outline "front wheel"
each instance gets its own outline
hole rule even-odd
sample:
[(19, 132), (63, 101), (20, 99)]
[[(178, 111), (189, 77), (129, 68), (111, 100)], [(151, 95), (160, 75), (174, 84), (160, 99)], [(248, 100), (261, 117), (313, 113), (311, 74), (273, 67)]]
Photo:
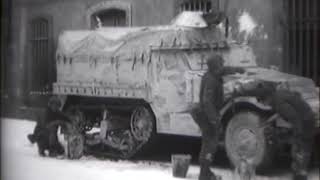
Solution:
[(263, 125), (263, 118), (259, 113), (253, 112), (247, 111), (249, 112), (240, 112), (234, 115), (229, 122), (226, 129), (225, 138), (225, 142), (227, 155), (232, 164), (236, 167), (241, 163), (241, 159), (245, 158), (254, 166), (258, 168), (258, 170), (262, 170), (269, 166), (272, 160), (273, 153), (272, 152), (272, 142), (267, 132), (268, 128)]

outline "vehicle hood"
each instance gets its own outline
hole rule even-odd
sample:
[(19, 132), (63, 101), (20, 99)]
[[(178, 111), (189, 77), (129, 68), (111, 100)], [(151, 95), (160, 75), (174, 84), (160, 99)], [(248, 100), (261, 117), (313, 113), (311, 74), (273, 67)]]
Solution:
[(232, 75), (225, 77), (225, 87), (226, 93), (233, 93), (236, 84), (243, 84), (258, 80), (259, 81), (273, 82), (278, 85), (291, 91), (299, 92), (301, 95), (310, 106), (315, 114), (317, 119), (319, 120), (319, 93), (317, 88), (315, 84), (311, 79), (291, 74), (289, 74), (270, 69), (263, 68), (257, 67), (247, 67), (245, 74), (240, 74)]

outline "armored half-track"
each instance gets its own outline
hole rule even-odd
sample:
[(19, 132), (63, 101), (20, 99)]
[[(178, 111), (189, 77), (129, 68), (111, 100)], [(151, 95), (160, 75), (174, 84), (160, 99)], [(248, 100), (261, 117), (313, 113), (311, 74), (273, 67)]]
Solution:
[[(276, 127), (256, 129), (257, 125), (268, 121), (273, 115), (271, 108), (258, 101), (255, 97), (239, 97), (235, 98), (231, 95), (237, 86), (244, 86), (253, 81), (267, 81), (300, 93), (313, 109), (318, 120), (319, 99), (315, 85), (312, 80), (269, 69), (258, 67), (252, 49), (248, 46), (236, 43), (225, 37), (222, 29), (215, 25), (209, 24), (204, 20), (201, 13), (193, 12), (183, 12), (170, 25), (149, 27), (125, 27), (99, 28), (95, 30), (71, 31), (66, 31), (60, 34), (56, 57), (57, 80), (53, 85), (54, 94), (58, 96), (63, 103), (63, 111), (73, 117), (86, 137), (86, 146), (98, 146), (102, 143), (106, 148), (104, 153), (121, 158), (130, 158), (148, 144), (156, 134), (168, 134), (201, 137), (201, 133), (190, 114), (191, 109), (198, 105), (201, 78), (207, 69), (206, 59), (213, 54), (218, 54), (222, 56), (225, 62), (225, 66), (234, 66), (246, 68), (246, 73), (224, 76), (225, 104), (221, 111), (224, 132), (223, 137), (228, 133), (225, 144), (235, 144), (235, 146), (227, 147), (228, 154), (233, 153), (238, 144), (244, 144), (253, 147), (247, 149), (257, 164), (261, 164), (265, 160), (271, 145), (267, 130), (272, 132)], [(246, 122), (236, 129), (227, 131), (229, 123), (240, 119)], [(229, 155), (232, 162), (236, 163), (238, 156)], [(277, 119), (280, 125), (287, 124), (283, 120)]]

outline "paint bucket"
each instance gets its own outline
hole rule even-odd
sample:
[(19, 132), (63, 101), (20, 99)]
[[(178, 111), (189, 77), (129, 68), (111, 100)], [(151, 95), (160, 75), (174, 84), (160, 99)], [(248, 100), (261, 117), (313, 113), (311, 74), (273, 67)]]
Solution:
[(188, 170), (191, 159), (191, 155), (183, 154), (173, 154), (171, 157), (172, 166), (173, 170), (173, 175), (174, 177), (185, 178)]

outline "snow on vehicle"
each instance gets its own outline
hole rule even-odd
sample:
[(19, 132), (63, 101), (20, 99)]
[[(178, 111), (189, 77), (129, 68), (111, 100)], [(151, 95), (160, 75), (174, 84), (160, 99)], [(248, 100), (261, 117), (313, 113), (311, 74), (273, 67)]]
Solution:
[[(207, 24), (200, 12), (183, 12), (170, 25), (164, 26), (145, 27), (99, 28), (95, 30), (75, 31), (65, 31), (60, 36), (56, 54), (57, 80), (53, 85), (54, 93), (60, 97), (64, 105), (63, 110), (75, 117), (81, 130), (86, 134), (86, 142), (90, 145), (97, 145), (102, 144), (114, 150), (109, 154), (123, 158), (128, 158), (133, 156), (152, 140), (153, 136), (158, 133), (200, 137), (201, 133), (190, 114), (190, 110), (199, 103), (200, 80), (206, 69), (206, 58), (215, 53), (222, 55), (227, 66), (240, 66), (245, 68), (247, 73), (243, 75), (238, 74), (225, 77), (225, 105), (221, 112), (225, 132), (229, 133), (226, 144), (228, 155), (237, 151), (230, 144), (248, 143), (248, 149), (258, 165), (263, 163), (267, 156), (271, 140), (265, 132), (267, 128), (257, 129), (256, 125), (268, 120), (272, 115), (270, 108), (262, 104), (255, 97), (244, 97), (232, 98), (232, 93), (237, 85), (245, 85), (252, 81), (268, 81), (299, 92), (311, 106), (318, 118), (319, 99), (315, 85), (312, 80), (263, 68), (257, 66), (254, 55), (250, 47), (232, 42), (226, 38), (222, 30), (218, 26)], [(238, 128), (226, 131), (228, 124), (239, 119), (247, 118), (246, 123), (239, 124)], [(231, 162), (236, 163), (237, 157), (230, 156)], [(242, 137), (241, 142), (235, 137)]]

